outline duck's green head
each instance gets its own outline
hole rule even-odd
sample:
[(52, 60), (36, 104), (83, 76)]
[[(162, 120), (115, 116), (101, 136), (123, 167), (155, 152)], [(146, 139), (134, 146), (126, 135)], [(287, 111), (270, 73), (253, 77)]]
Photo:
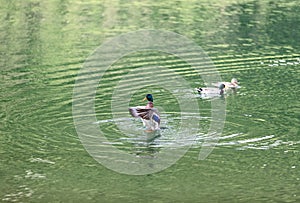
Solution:
[(222, 83), (219, 87), (220, 90), (223, 90), (225, 87), (224, 83), (223, 85)]
[(153, 98), (152, 94), (147, 94), (145, 98), (143, 99), (146, 100), (153, 102)]

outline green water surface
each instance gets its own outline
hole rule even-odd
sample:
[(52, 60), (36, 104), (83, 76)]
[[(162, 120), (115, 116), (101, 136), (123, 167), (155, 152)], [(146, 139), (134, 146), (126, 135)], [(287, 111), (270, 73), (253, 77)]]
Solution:
[[(0, 177), (0, 202), (205, 202), (300, 202), (300, 136), (299, 129), (300, 107), (299, 97), (300, 81), (300, 3), (294, 0), (227, 0), (155, 1), (145, 0), (141, 1), (107, 0), (82, 1), (78, 0), (70, 1), (59, 0), (47, 1), (30, 0), (24, 1), (10, 0), (0, 0)], [(73, 89), (76, 77), (88, 56), (106, 40), (124, 33), (142, 29), (168, 30), (183, 35), (201, 46), (214, 63), (223, 81), (229, 81), (233, 77), (238, 78), (241, 87), (236, 94), (226, 95), (226, 122), (221, 137), (212, 153), (204, 160), (198, 160), (198, 155), (201, 148), (201, 136), (207, 132), (210, 121), (210, 101), (198, 99), (198, 103), (201, 110), (199, 145), (195, 145), (178, 161), (170, 167), (157, 173), (139, 176), (132, 176), (115, 172), (98, 163), (87, 153), (75, 130), (72, 114), (72, 101)], [(125, 73), (134, 68), (142, 61), (146, 65), (157, 64), (161, 66), (172, 67), (189, 82), (192, 88), (205, 85), (198, 74), (190, 70), (187, 64), (170, 55), (157, 53), (134, 53), (116, 62), (104, 77), (98, 89), (95, 104), (98, 121), (108, 121), (112, 118), (110, 105), (113, 88)], [(160, 137), (151, 141), (137, 140), (120, 133), (113, 122), (97, 123), (106, 134), (107, 138), (120, 149), (132, 154), (155, 155), (172, 137)], [(179, 111), (177, 102), (170, 92), (151, 85), (146, 89), (141, 89), (133, 95), (130, 105), (145, 105), (141, 100), (146, 92), (153, 91), (155, 103), (163, 108), (165, 125), (175, 134), (178, 124), (176, 120)], [(137, 129), (143, 130), (140, 122), (134, 120)]]

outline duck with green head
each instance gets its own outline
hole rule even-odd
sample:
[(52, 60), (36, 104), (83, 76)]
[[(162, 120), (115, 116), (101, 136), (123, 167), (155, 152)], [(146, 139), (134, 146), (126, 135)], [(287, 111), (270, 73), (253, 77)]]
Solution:
[(225, 86), (224, 84), (220, 84), (218, 88), (214, 87), (200, 88), (196, 88), (197, 91), (201, 97), (202, 98), (209, 98), (223, 96), (225, 93), (224, 88), (225, 90)]
[(152, 94), (147, 94), (143, 101), (147, 100), (148, 102), (146, 106), (142, 106), (130, 107), (129, 110), (130, 114), (134, 117), (141, 118), (142, 121), (144, 126), (146, 127), (146, 131), (150, 131), (159, 130), (160, 128), (160, 118), (158, 110), (155, 108), (154, 107)]
[(153, 98), (152, 94), (147, 94), (145, 98), (144, 97), (143, 101), (148, 100), (148, 103), (145, 108), (153, 108), (154, 107), (153, 102)]

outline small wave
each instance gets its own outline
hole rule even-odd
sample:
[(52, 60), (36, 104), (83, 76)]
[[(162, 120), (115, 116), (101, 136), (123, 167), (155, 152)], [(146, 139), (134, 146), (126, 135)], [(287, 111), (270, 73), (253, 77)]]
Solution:
[(17, 190), (13, 193), (11, 193), (4, 195), (4, 198), (2, 198), (2, 201), (13, 202), (19, 202), (21, 198), (22, 199), (31, 197), (34, 192), (34, 191), (25, 185), (22, 185), (17, 188)]
[[(231, 146), (244, 144), (248, 143), (252, 143), (259, 142), (263, 140), (267, 140), (272, 138), (275, 136), (273, 135), (270, 135), (266, 136), (257, 138), (253, 138), (242, 140), (237, 140), (226, 142), (212, 143), (214, 144), (212, 145), (218, 146)], [(237, 136), (241, 134), (231, 134), (233, 135), (226, 136), (222, 138), (223, 137), (216, 138), (212, 138), (212, 140), (215, 139), (221, 139), (219, 140), (225, 139), (232, 138)], [(211, 144), (207, 144), (204, 146), (210, 146)]]
[[(284, 145), (288, 145), (290, 146), (300, 144), (300, 141), (287, 141), (287, 142), (280, 140), (276, 140), (275, 142), (268, 144), (270, 143), (267, 143), (260, 145), (262, 143), (255, 144), (257, 145), (253, 144), (250, 144), (246, 146), (243, 146), (236, 149), (240, 150), (253, 149), (262, 150), (266, 150), (278, 147)], [(287, 150), (283, 152), (285, 152), (286, 153), (290, 151), (288, 150)]]
[(54, 164), (56, 163), (52, 161), (39, 158), (32, 158), (31, 157), (30, 162), (33, 162), (46, 163), (50, 164)]

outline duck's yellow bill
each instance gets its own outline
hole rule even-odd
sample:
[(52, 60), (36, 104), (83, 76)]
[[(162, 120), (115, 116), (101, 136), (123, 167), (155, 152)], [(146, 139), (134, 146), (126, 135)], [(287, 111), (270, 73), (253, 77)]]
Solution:
[(143, 101), (147, 100), (146, 96), (142, 101)]

